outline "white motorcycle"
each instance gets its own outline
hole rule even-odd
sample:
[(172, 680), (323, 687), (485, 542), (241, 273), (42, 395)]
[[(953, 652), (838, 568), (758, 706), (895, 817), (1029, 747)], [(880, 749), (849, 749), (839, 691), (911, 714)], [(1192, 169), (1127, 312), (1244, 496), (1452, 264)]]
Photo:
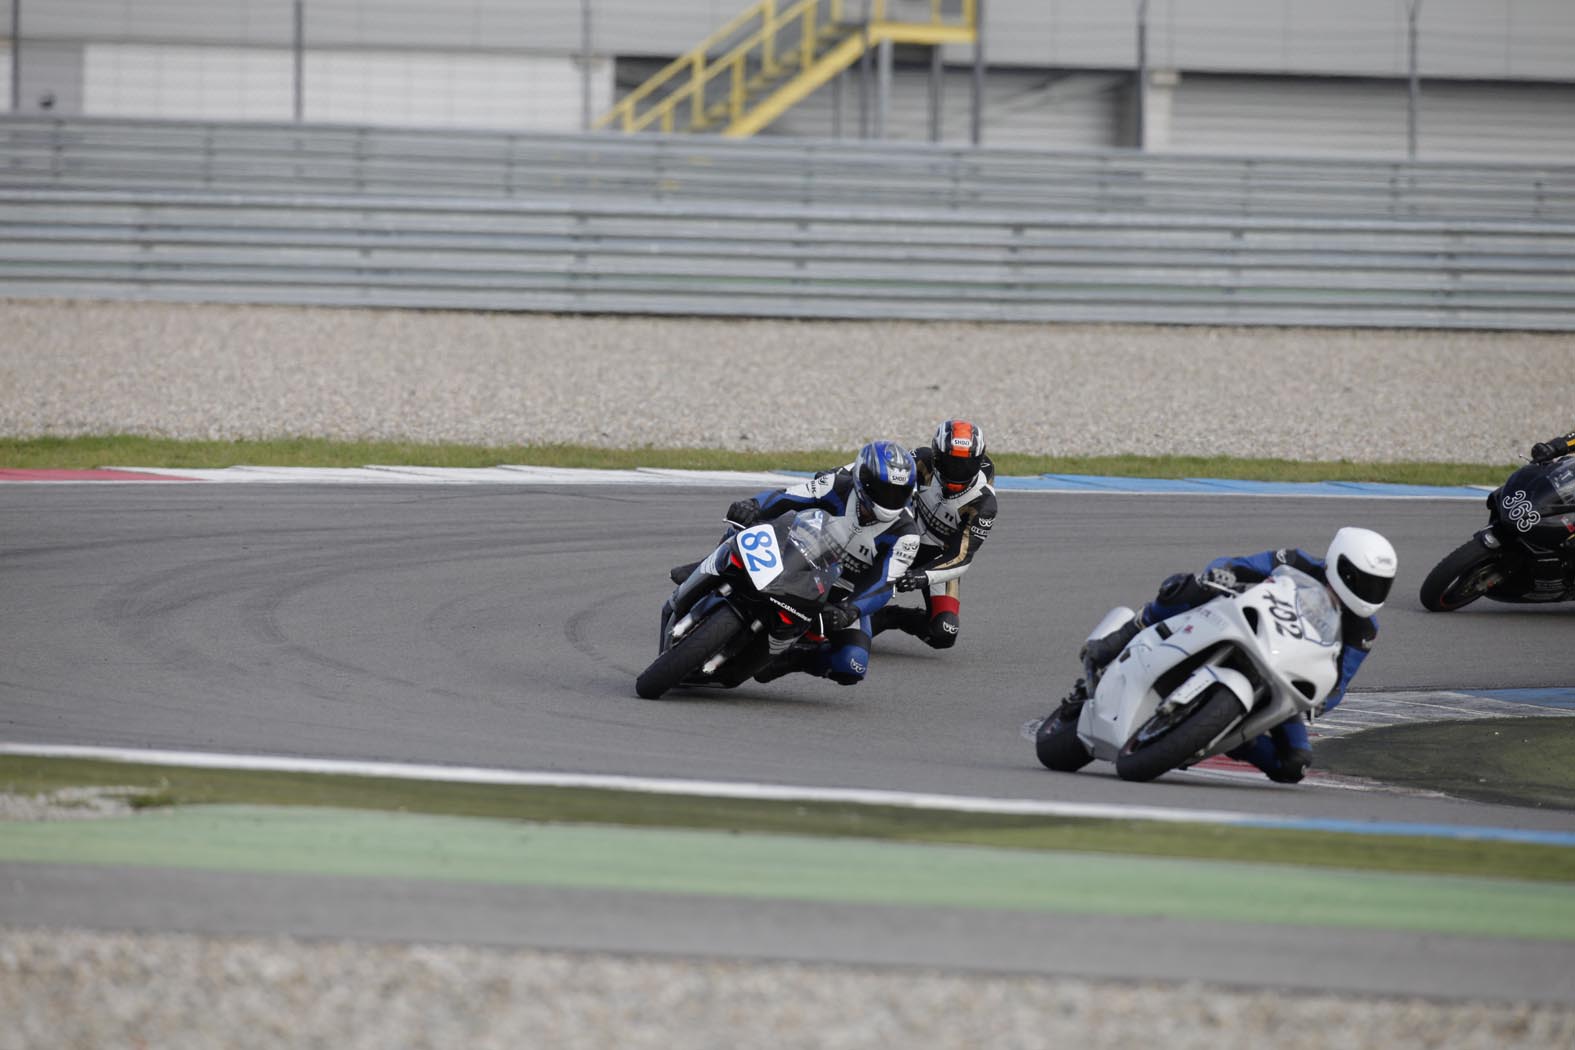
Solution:
[[(1079, 705), (1065, 703), (1042, 722), (1035, 735), (1039, 761), (1052, 770), (1073, 772), (1096, 758), (1113, 762), (1121, 779), (1144, 782), (1238, 747), (1293, 717), (1309, 718), (1318, 712), (1340, 679), (1341, 615), (1332, 593), (1319, 581), (1290, 566), (1278, 566), (1268, 578), (1237, 593), (1221, 586), (1218, 598), (1140, 631), (1090, 687), (1093, 695)], [(1134, 616), (1131, 609), (1121, 607), (1111, 610), (1089, 636), (1090, 640), (1103, 637)]]

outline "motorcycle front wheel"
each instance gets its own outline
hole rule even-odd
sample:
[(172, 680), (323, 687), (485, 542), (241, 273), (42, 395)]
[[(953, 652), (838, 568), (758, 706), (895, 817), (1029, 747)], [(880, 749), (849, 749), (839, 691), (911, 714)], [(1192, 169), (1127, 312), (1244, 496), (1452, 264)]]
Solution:
[(644, 699), (657, 699), (703, 666), (710, 658), (729, 644), (746, 627), (737, 611), (725, 603), (720, 605), (685, 636), (659, 655), (636, 679), (636, 693)]
[(1119, 778), (1130, 781), (1149, 781), (1180, 765), (1209, 745), (1243, 714), (1242, 704), (1227, 686), (1212, 685), (1190, 704), (1178, 711), (1159, 713), (1138, 729), (1122, 748), (1116, 759), (1116, 770)]
[(1469, 604), (1503, 581), (1505, 576), (1500, 564), (1502, 552), (1486, 549), (1474, 538), (1442, 558), (1427, 576), (1421, 586), (1419, 596), (1424, 609), (1435, 612), (1455, 611)]

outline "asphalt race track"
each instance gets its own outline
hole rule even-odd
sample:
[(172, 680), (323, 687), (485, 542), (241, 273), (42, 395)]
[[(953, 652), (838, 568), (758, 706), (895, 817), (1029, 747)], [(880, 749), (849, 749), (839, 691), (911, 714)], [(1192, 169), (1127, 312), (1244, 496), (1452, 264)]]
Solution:
[[(1423, 613), (1414, 595), (1425, 571), (1484, 521), (1482, 507), (1467, 501), (1004, 494), (997, 529), (964, 582), (961, 643), (947, 654), (889, 634), (877, 641), (870, 678), (853, 689), (797, 675), (766, 685), (638, 700), (632, 681), (652, 655), (669, 566), (701, 556), (716, 539), (730, 490), (656, 487), (160, 485), (0, 485), (0, 630), (9, 651), (0, 675), (0, 739), (10, 742), (107, 745), (365, 759), (1231, 810), (1340, 819), (1575, 830), (1572, 815), (1398, 794), (1170, 776), (1148, 786), (1120, 783), (1103, 763), (1073, 776), (1043, 771), (1018, 729), (1050, 708), (1077, 673), (1075, 651), (1088, 628), (1111, 604), (1143, 602), (1167, 573), (1198, 568), (1214, 556), (1292, 544), (1318, 551), (1340, 524), (1374, 526), (1396, 543), (1402, 572), (1377, 645), (1347, 703), (1360, 704), (1360, 690), (1555, 688), (1575, 684), (1574, 609), (1480, 605), (1449, 617)], [(215, 903), (194, 927), (454, 938), (554, 945), (749, 954), (720, 929), (765, 945), (753, 919), (698, 935), (677, 903), (662, 916), (618, 900), (593, 931), (519, 932), (475, 918), (476, 901), (423, 917), (398, 904), (313, 908), (297, 893), (270, 912), (265, 894), (237, 885), (228, 911)], [(1431, 981), (1395, 964), (1429, 939), (1331, 933), (1298, 946), (1308, 961), (1298, 980), (1313, 986), (1575, 998), (1567, 975), (1527, 984), (1569, 950), (1489, 941), (1431, 964), (1450, 972)], [(927, 957), (900, 916), (869, 921), (857, 949), (834, 935), (858, 924), (823, 911), (818, 924), (786, 918), (782, 957), (931, 961), (941, 966), (1196, 976), (1198, 958), (1123, 954), (1027, 959), (1023, 931), (934, 936)], [(20, 897), (43, 919), (113, 922), (95, 892), (57, 873)], [(176, 879), (121, 882), (131, 925), (152, 926), (207, 898)], [(1207, 942), (1216, 977), (1250, 982), (1278, 948), (1271, 935)], [(1036, 939), (1079, 935), (1077, 918), (1041, 919)], [(1360, 940), (1369, 963), (1351, 962)]]

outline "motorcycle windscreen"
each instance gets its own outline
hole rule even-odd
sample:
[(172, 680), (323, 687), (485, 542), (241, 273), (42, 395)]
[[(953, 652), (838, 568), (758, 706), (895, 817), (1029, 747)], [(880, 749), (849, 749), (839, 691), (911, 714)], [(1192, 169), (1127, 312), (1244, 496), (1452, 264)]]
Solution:
[(1575, 463), (1567, 459), (1544, 465), (1532, 464), (1517, 470), (1495, 494), (1498, 501), (1497, 512), (1500, 522), (1534, 549), (1557, 549), (1569, 540), (1575, 521)]
[(805, 598), (816, 599), (828, 593), (841, 576), (841, 562), (846, 544), (846, 523), (840, 518), (819, 509), (797, 512), (787, 526), (787, 542), (791, 549), (787, 561), (788, 566), (802, 570), (786, 574), (776, 583), (776, 589)]
[(1281, 565), (1277, 567), (1270, 576), (1284, 576), (1295, 584), (1295, 608), (1301, 624), (1302, 637), (1324, 646), (1338, 645), (1341, 640), (1341, 615), (1329, 588), (1309, 575), (1293, 567)]

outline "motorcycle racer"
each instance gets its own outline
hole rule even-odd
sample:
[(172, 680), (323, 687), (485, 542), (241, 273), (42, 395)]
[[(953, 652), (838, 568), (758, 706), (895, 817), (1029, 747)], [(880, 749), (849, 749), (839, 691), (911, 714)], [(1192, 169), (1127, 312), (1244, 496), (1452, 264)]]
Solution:
[(896, 580), (896, 591), (922, 590), (925, 605), (919, 608), (888, 604), (870, 618), (875, 636), (894, 627), (923, 640), (934, 649), (948, 649), (957, 642), (960, 625), (960, 580), (992, 529), (997, 512), (997, 500), (993, 485), (995, 467), (986, 452), (983, 430), (967, 420), (952, 418), (940, 423), (930, 443), (912, 451), (917, 467), (917, 486), (913, 508), (922, 530), (920, 549), (912, 570)]
[[(1326, 585), (1335, 594), (1342, 612), (1339, 680), (1321, 707), (1324, 712), (1339, 704), (1356, 672), (1370, 651), (1378, 631), (1377, 613), (1385, 601), (1396, 573), (1397, 561), (1393, 547), (1381, 534), (1363, 528), (1345, 527), (1336, 532), (1322, 560), (1299, 548), (1265, 551), (1245, 556), (1217, 558), (1198, 575), (1183, 573), (1170, 576), (1161, 584), (1155, 599), (1144, 606), (1136, 617), (1106, 636), (1087, 642), (1081, 654), (1089, 684), (1142, 629), (1203, 604), (1226, 588), (1238, 592), (1267, 578), (1278, 565), (1292, 566)], [(1295, 783), (1302, 779), (1313, 758), (1305, 723), (1293, 718), (1226, 754), (1230, 757), (1251, 763), (1276, 782)], [(1056, 717), (1075, 718), (1090, 686), (1080, 681)]]
[(910, 508), (917, 476), (913, 456), (897, 442), (878, 440), (864, 445), (851, 465), (819, 473), (804, 484), (763, 492), (729, 506), (727, 518), (742, 528), (792, 510), (819, 508), (846, 519), (852, 531), (842, 555), (843, 572), (836, 589), (845, 591), (822, 614), (823, 643), (801, 643), (756, 675), (756, 681), (766, 682), (797, 670), (847, 685), (856, 684), (867, 675), (871, 634), (871, 617), (891, 598), (892, 584), (909, 572), (919, 551), (921, 531)]

